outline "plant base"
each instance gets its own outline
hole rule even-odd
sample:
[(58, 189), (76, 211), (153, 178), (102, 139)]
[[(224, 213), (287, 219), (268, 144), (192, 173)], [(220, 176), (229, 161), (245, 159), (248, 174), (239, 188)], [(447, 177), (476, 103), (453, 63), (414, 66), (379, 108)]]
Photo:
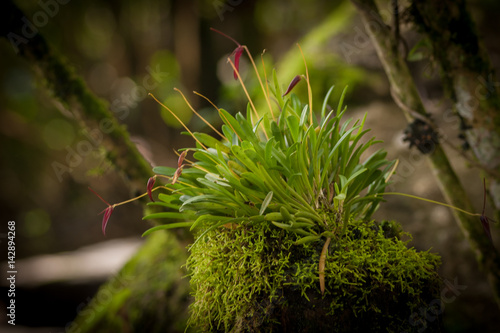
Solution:
[(375, 332), (379, 331), (414, 332), (426, 326), (426, 332), (439, 331), (441, 319), (427, 320), (425, 313), (439, 313), (440, 309), (430, 308), (439, 297), (440, 280), (436, 270), (440, 260), (436, 255), (426, 252), (418, 252), (399, 239), (399, 228), (395, 223), (385, 221), (381, 223), (357, 221), (351, 221), (345, 235), (340, 235), (331, 242), (325, 268), (326, 289), (324, 295), (320, 293), (318, 263), (324, 240), (296, 246), (297, 235), (268, 225), (248, 227), (239, 225), (236, 229), (220, 228), (211, 232), (192, 247), (188, 263), (195, 300), (191, 307), (191, 325), (202, 331), (241, 332)]

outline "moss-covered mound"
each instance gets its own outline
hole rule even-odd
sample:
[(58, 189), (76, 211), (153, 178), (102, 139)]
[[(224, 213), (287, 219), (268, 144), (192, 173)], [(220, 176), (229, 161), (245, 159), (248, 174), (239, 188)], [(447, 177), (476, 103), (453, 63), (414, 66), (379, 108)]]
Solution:
[[(372, 222), (352, 221), (346, 234), (332, 240), (326, 262), (325, 275), (326, 289), (323, 296), (320, 291), (318, 263), (324, 240), (313, 243), (296, 245), (297, 236), (272, 226), (247, 227), (240, 225), (236, 229), (220, 228), (209, 232), (204, 239), (193, 245), (188, 263), (195, 300), (191, 307), (191, 325), (202, 331), (261, 332), (388, 332), (417, 331), (422, 325), (421, 313), (425, 313), (432, 301), (439, 298), (439, 278), (435, 270), (439, 264), (439, 256), (426, 252), (418, 252), (399, 238), (398, 226), (391, 222)], [(439, 331), (440, 319), (425, 323), (428, 331)]]

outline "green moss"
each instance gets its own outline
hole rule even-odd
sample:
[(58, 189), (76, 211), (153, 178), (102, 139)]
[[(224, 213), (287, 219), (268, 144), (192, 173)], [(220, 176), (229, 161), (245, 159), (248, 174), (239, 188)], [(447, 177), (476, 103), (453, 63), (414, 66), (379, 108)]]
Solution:
[(189, 301), (189, 287), (187, 280), (182, 278), (187, 273), (179, 267), (187, 260), (186, 252), (175, 236), (167, 232), (153, 234), (138, 252), (121, 270), (118, 274), (100, 288), (96, 296), (81, 310), (73, 323), (67, 328), (67, 332), (90, 332), (94, 333), (109, 332), (185, 332), (187, 317), (187, 308)]
[[(422, 308), (426, 309), (431, 301), (439, 298), (439, 279), (436, 270), (440, 260), (436, 255), (426, 252), (418, 252), (399, 239), (399, 227), (392, 222), (385, 221), (380, 224), (374, 222), (352, 221), (346, 234), (331, 240), (325, 271), (326, 291), (322, 297), (319, 287), (318, 261), (325, 240), (303, 245), (294, 245), (298, 237), (293, 234), (266, 224), (250, 227), (241, 225), (234, 229), (219, 229), (208, 233), (206, 239), (193, 245), (188, 263), (195, 300), (191, 307), (190, 324), (203, 331), (266, 332), (271, 331), (314, 332), (389, 331), (416, 330), (422, 326), (414, 327), (415, 319), (410, 320), (412, 314)], [(439, 326), (438, 320), (433, 325)]]
[[(115, 116), (109, 109), (109, 104), (105, 101), (96, 97), (89, 89), (65, 58), (48, 51), (37, 59), (36, 65), (43, 74), (45, 83), (55, 98), (63, 104), (74, 116), (81, 126), (91, 132), (99, 131), (99, 135), (104, 136), (100, 145), (110, 152), (108, 161), (112, 164), (123, 169), (128, 179), (142, 179), (150, 176), (150, 166), (137, 151), (134, 144), (130, 141), (126, 126), (119, 124)], [(45, 48), (45, 42), (41, 41)]]

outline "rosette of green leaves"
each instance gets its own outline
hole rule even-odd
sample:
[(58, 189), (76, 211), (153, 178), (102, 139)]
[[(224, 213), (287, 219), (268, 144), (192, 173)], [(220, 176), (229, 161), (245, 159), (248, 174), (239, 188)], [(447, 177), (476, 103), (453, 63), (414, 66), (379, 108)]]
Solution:
[[(309, 105), (303, 105), (295, 95), (285, 99), (281, 97), (279, 86), (275, 79), (274, 94), (282, 112), (274, 121), (267, 113), (254, 122), (249, 109), (245, 118), (240, 112), (234, 116), (223, 109), (219, 109), (224, 137), (219, 140), (205, 133), (193, 133), (198, 144), (192, 149), (194, 161), (183, 172), (176, 183), (167, 185), (172, 193), (159, 195), (159, 202), (149, 204), (167, 207), (170, 211), (148, 215), (144, 218), (167, 218), (166, 223), (150, 229), (146, 233), (156, 230), (180, 227), (203, 227), (204, 233), (222, 226), (271, 224), (303, 236), (298, 242), (316, 241), (322, 236), (330, 237), (335, 233), (345, 230), (350, 218), (369, 220), (383, 198), (378, 194), (383, 192), (393, 163), (386, 160), (386, 152), (381, 149), (376, 151), (362, 161), (361, 156), (369, 147), (378, 142), (373, 138), (361, 144), (361, 138), (370, 130), (364, 129), (366, 114), (363, 119), (354, 122), (350, 119), (342, 122), (346, 109), (342, 106), (345, 93), (345, 88), (337, 108), (327, 112), (327, 101), (333, 89), (329, 91), (322, 106), (319, 120), (311, 115)], [(153, 172), (172, 177), (177, 169), (157, 166)]]

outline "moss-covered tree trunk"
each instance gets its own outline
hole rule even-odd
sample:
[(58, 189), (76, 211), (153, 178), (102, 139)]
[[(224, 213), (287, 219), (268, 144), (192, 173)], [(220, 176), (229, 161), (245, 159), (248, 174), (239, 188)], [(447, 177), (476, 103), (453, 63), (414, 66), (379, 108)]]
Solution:
[(323, 246), (321, 242), (299, 245), (294, 242), (301, 236), (265, 224), (258, 227), (239, 226), (233, 230), (225, 229), (212, 231), (206, 236), (208, 240), (199, 242), (192, 248), (188, 262), (195, 299), (192, 305), (190, 321), (197, 330), (206, 332), (419, 332), (424, 329), (428, 332), (440, 332), (442, 328), (441, 311), (437, 309), (441, 281), (436, 271), (440, 260), (438, 256), (427, 252), (420, 252), (406, 246), (406, 242), (399, 239), (399, 228), (396, 224), (385, 221), (381, 223), (361, 221), (350, 221), (347, 234), (333, 239), (325, 264), (325, 292), (321, 293), (318, 272), (318, 265)]
[(25, 14), (14, 4), (9, 0), (1, 5), (0, 18), (0, 34), (17, 47), (18, 55), (27, 60), (37, 74), (44, 85), (52, 95), (54, 99), (54, 104), (66, 114), (70, 114), (82, 130), (87, 131), (90, 136), (101, 141), (100, 147), (105, 149), (107, 159), (124, 176), (125, 182), (131, 187), (132, 193), (143, 187), (145, 180), (152, 176), (152, 171), (150, 166), (131, 141), (128, 133), (124, 126), (119, 123), (104, 101), (96, 97), (88, 88), (86, 84), (64, 58), (54, 52), (41, 34), (37, 33), (29, 39), (24, 37)]
[(185, 332), (188, 317), (189, 293), (189, 285), (185, 270), (181, 268), (187, 259), (187, 254), (184, 249), (185, 245), (180, 243), (173, 234), (165, 232), (160, 232), (152, 234), (146, 243), (122, 269), (119, 273), (102, 286), (86, 307), (81, 310), (74, 321), (66, 327), (68, 333), (77, 333), (90, 332), (94, 333), (125, 332), (148, 332), (152, 333), (169, 332)]
[(467, 142), (472, 150), (489, 183), (489, 193), (496, 208), (496, 216), (500, 218), (500, 96), (499, 89), (500, 85), (497, 81), (487, 53), (478, 37), (475, 25), (464, 0), (455, 0), (437, 1), (426, 0), (422, 1), (413, 1), (410, 8), (411, 20), (430, 42), (435, 63), (439, 66), (443, 85), (454, 105), (455, 110), (461, 119)]
[[(189, 238), (164, 232), (148, 238), (144, 246), (125, 266), (118, 275), (111, 278), (109, 282), (102, 286), (95, 298), (81, 310), (75, 322), (68, 325), (68, 332), (183, 332), (187, 318), (187, 307), (189, 303), (189, 288), (187, 279), (182, 279), (183, 273), (180, 268), (187, 258), (185, 246), (180, 240)], [(143, 190), (147, 179), (153, 175), (151, 168), (131, 141), (128, 132), (117, 120), (106, 104), (93, 94), (68, 62), (54, 52), (41, 34), (37, 34), (31, 38), (18, 44), (18, 55), (25, 59), (39, 75), (40, 80), (52, 95), (55, 104), (71, 115), (81, 129), (93, 136), (97, 135), (102, 136), (101, 146), (106, 152), (106, 158), (122, 176), (132, 195), (139, 189)], [(16, 38), (23, 38), (22, 27), (24, 14), (9, 0), (1, 4), (0, 17), (0, 36), (4, 37), (10, 42)]]
[[(457, 5), (452, 1), (429, 1), (421, 7), (421, 1), (415, 1), (412, 7), (414, 12), (420, 14), (420, 8), (426, 8), (426, 18), (420, 17), (421, 29), (430, 29), (439, 26), (439, 34), (462, 45), (450, 45), (450, 49), (446, 51), (446, 46), (438, 42), (434, 47), (449, 55), (445, 57), (446, 64), (452, 62), (457, 69), (445, 83), (451, 84), (454, 89), (458, 105), (462, 104), (467, 105), (475, 91), (475, 86), (466, 80), (477, 79), (478, 73), (488, 75), (490, 68), (486, 57), (476, 38), (469, 37), (474, 33), (470, 20), (462, 0)], [(400, 50), (401, 41), (396, 28), (392, 28), (383, 21), (377, 6), (373, 0), (352, 0), (362, 18), (389, 80), (393, 97), (404, 112), (409, 122), (421, 121), (431, 128), (434, 126), (426, 111), (406, 62), (405, 55)], [(454, 211), (457, 222), (475, 254), (479, 263), (486, 273), (497, 301), (500, 307), (500, 258), (484, 231), (479, 218), (467, 215)], [(465, 118), (472, 123), (476, 119), (477, 124), (469, 130), (468, 138), (474, 139), (471, 144), (479, 154), (484, 156), (485, 165), (497, 165), (498, 143), (480, 144), (479, 141), (498, 137), (499, 127), (489, 123), (498, 122), (498, 116), (494, 116), (498, 98), (493, 98), (487, 103), (483, 101), (483, 106), (467, 111), (463, 106), (459, 112), (468, 112)], [(468, 195), (459, 180), (438, 140), (429, 141), (432, 146), (427, 153), (428, 159), (442, 192), (450, 204), (468, 211), (473, 211)], [(457, 15), (461, 17), (466, 25), (460, 27), (459, 33), (467, 35), (467, 39), (461, 42), (451, 37), (456, 35), (456, 26), (442, 22), (439, 16), (435, 16), (435, 9), (431, 9), (432, 5), (439, 9), (440, 15), (453, 17)], [(475, 41), (475, 55), (465, 58), (465, 53), (461, 55), (455, 52), (470, 52), (470, 40)], [(468, 62), (474, 63), (474, 71), (469, 68)], [(492, 149), (496, 154), (490, 155)]]

